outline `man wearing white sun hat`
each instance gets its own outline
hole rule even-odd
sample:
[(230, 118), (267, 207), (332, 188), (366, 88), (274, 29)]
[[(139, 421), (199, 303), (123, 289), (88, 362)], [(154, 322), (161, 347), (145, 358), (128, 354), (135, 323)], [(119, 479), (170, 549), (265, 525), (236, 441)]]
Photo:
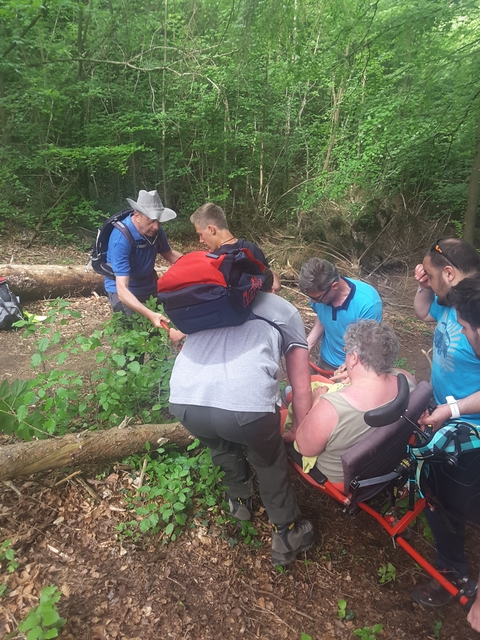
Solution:
[(132, 236), (133, 245), (119, 229), (114, 228), (108, 241), (107, 262), (111, 264), (116, 280), (105, 278), (105, 288), (113, 310), (122, 312), (129, 316), (136, 312), (148, 318), (154, 326), (159, 327), (162, 320), (167, 320), (164, 316), (147, 308), (144, 303), (152, 296), (157, 296), (157, 275), (155, 269), (155, 261), (158, 254), (172, 265), (183, 254), (171, 248), (161, 224), (172, 219), (178, 215), (171, 209), (164, 207), (156, 190), (148, 191), (140, 190), (137, 201), (127, 198), (128, 203), (132, 208), (133, 212), (122, 221)]

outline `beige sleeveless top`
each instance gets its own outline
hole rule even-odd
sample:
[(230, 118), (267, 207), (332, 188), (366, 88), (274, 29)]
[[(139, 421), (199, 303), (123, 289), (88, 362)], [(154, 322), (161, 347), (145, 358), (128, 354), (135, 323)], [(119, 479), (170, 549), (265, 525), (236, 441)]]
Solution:
[[(335, 392), (322, 396), (325, 400), (331, 403), (338, 413), (338, 423), (331, 435), (324, 450), (318, 455), (316, 465), (319, 470), (333, 483), (342, 483), (344, 479), (341, 456), (344, 452), (368, 434), (374, 428), (367, 425), (364, 420), (365, 411), (357, 409), (351, 405), (341, 392)], [(411, 380), (407, 378), (411, 391), (414, 386)], [(391, 370), (394, 375), (398, 375), (398, 370)]]

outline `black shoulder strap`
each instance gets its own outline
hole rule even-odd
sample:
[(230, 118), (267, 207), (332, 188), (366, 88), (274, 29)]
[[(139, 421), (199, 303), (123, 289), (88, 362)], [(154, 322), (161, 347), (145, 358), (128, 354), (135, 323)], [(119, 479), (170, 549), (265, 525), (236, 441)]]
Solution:
[(112, 222), (112, 226), (119, 230), (122, 234), (125, 237), (132, 248), (135, 248), (136, 246), (131, 232), (125, 224), (121, 220), (117, 220)]

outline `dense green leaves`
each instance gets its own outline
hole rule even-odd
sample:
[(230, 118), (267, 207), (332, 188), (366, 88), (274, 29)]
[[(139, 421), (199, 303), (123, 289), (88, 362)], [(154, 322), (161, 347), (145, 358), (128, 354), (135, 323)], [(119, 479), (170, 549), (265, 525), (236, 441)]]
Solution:
[(127, 460), (133, 468), (142, 468), (142, 478), (145, 473), (145, 484), (131, 494), (126, 494), (126, 499), (135, 515), (135, 519), (121, 523), (117, 528), (122, 536), (138, 538), (138, 532), (155, 534), (163, 530), (163, 543), (174, 541), (181, 532), (195, 508), (195, 518), (205, 517), (208, 512), (218, 515), (221, 510), (218, 505), (222, 502), (223, 488), (219, 481), (223, 474), (212, 462), (208, 449), (198, 449), (200, 443), (196, 439), (188, 448), (188, 453), (181, 453), (174, 447), (161, 448), (151, 454), (143, 456), (132, 456)]
[(45, 8), (39, 1), (25, 5), (9, 0), (0, 6), (0, 116), (3, 142), (0, 185), (7, 198), (0, 206), (0, 221), (15, 207), (28, 225), (41, 216), (58, 232), (81, 223), (88, 226), (120, 206), (141, 187), (157, 185), (166, 202), (180, 211), (180, 221), (203, 201), (211, 198), (237, 214), (236, 227), (265, 220), (301, 222), (307, 213), (308, 227), (326, 224), (325, 216), (334, 201), (347, 221), (361, 219), (380, 200), (392, 203), (397, 196), (417, 207), (421, 202), (432, 216), (446, 211), (461, 220), (465, 208), (468, 178), (475, 151), (475, 132), (480, 113), (480, 93), (475, 83), (480, 67), (478, 33), (480, 8), (474, 0), (405, 0), (393, 3), (388, 0), (297, 0), (283, 4), (270, 0), (210, 0), (125, 3), (95, 3), (76, 0), (52, 0)]
[[(7, 379), (0, 384), (0, 430), (8, 434), (14, 433), (20, 439), (29, 440), (34, 436), (41, 438), (49, 434), (62, 435), (68, 431), (87, 427), (91, 429), (116, 425), (126, 416), (137, 417), (145, 422), (162, 421), (168, 402), (170, 376), (173, 365), (172, 353), (166, 332), (157, 330), (142, 315), (128, 320), (121, 314), (117, 314), (90, 337), (80, 335), (66, 340), (55, 326), (67, 324), (68, 315), (76, 319), (80, 316), (66, 300), (57, 300), (51, 303), (44, 323), (33, 323), (26, 320), (15, 324), (24, 328), (24, 335), (37, 333), (36, 352), (32, 357), (36, 378), (28, 381), (15, 380), (11, 385)], [(92, 351), (98, 365), (79, 373), (72, 357)], [(153, 298), (146, 303), (154, 309), (157, 302)]]

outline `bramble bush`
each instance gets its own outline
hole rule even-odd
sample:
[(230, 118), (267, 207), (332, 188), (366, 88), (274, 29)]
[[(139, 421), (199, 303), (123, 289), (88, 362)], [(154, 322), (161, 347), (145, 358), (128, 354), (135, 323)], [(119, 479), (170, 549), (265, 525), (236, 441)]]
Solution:
[[(8, 434), (14, 433), (19, 439), (30, 440), (34, 435), (40, 438), (48, 434), (62, 435), (69, 431), (82, 428), (97, 429), (116, 425), (126, 416), (137, 417), (146, 423), (160, 421), (168, 404), (168, 386), (173, 363), (172, 351), (166, 331), (155, 329), (145, 317), (139, 316), (131, 320), (117, 314), (89, 337), (78, 335), (66, 341), (62, 336), (61, 327), (66, 325), (70, 319), (78, 319), (82, 316), (72, 308), (68, 301), (58, 299), (51, 303), (44, 323), (35, 323), (30, 320), (19, 321), (16, 326), (24, 329), (25, 337), (34, 334), (38, 336), (31, 362), (36, 375), (34, 379), (23, 381), (16, 380), (11, 384), (5, 380), (0, 386), (0, 429)], [(81, 355), (91, 353), (93, 362), (90, 370), (79, 374), (70, 362)], [(153, 306), (157, 302), (153, 299), (148, 303)]]

